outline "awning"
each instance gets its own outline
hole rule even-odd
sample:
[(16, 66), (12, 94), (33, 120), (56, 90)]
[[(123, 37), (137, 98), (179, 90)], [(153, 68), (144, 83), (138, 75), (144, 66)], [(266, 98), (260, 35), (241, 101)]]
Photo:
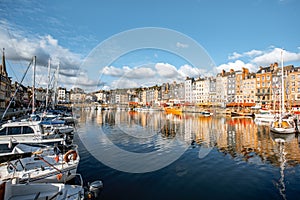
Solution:
[(229, 103), (225, 106), (228, 107), (251, 107), (257, 105), (254, 103), (240, 103), (233, 102)]

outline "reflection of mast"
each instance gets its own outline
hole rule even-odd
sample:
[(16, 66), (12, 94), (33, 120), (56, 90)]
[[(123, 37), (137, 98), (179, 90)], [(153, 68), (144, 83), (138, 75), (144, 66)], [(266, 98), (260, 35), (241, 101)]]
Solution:
[(277, 186), (279, 190), (280, 194), (283, 198), (285, 200), (286, 200), (286, 189), (284, 181), (284, 171), (286, 162), (286, 158), (285, 146), (285, 140), (281, 139), (275, 139), (276, 142), (279, 143), (280, 153), (279, 151), (280, 159), (279, 157), (280, 167), (280, 178), (278, 183)]

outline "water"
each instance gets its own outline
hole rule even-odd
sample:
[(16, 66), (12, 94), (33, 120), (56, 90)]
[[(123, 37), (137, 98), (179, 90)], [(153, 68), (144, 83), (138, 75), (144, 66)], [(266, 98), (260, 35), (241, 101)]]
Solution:
[(80, 112), (78, 133), (75, 137), (75, 141), (79, 146), (81, 159), (78, 170), (86, 182), (90, 182), (101, 179), (105, 185), (100, 199), (235, 199), (300, 199), (300, 152), (298, 136), (294, 134), (283, 137), (270, 133), (268, 126), (256, 125), (252, 119), (236, 119), (220, 117), (204, 117), (194, 114), (184, 114), (180, 116), (168, 115), (161, 112), (96, 111), (92, 110)]

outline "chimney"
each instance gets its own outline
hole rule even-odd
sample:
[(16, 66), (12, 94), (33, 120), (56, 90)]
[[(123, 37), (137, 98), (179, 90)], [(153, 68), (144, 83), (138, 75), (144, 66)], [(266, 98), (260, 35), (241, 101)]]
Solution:
[(224, 76), (226, 71), (223, 69), (222, 72), (222, 76)]

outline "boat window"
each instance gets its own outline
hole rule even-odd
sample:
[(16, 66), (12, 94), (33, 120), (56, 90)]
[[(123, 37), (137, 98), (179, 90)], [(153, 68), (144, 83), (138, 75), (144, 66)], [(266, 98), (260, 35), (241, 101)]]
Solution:
[(31, 127), (27, 126), (24, 126), (23, 129), (23, 134), (27, 134), (34, 133), (34, 131)]
[(0, 130), (0, 135), (6, 135), (6, 130), (8, 129), (4, 128)]
[(16, 135), (21, 134), (21, 127), (8, 127), (7, 135)]

